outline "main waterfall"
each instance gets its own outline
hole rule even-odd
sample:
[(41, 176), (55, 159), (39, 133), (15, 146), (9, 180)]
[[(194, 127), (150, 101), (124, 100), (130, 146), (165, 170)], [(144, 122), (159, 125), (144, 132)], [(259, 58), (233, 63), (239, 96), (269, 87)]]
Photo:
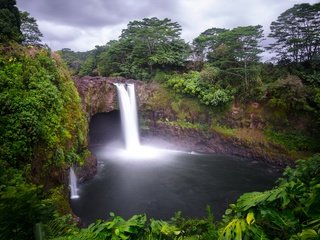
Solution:
[(116, 83), (114, 84), (117, 88), (119, 103), (121, 121), (124, 137), (126, 148), (127, 150), (132, 151), (138, 149), (140, 146), (139, 134), (138, 125), (137, 106), (136, 99), (134, 84), (124, 84)]

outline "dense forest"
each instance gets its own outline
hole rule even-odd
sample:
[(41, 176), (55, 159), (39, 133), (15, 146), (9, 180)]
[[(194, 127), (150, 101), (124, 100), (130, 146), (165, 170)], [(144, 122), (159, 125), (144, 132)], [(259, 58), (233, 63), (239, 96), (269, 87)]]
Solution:
[[(14, 0), (0, 0), (0, 7), (0, 213), (0, 239), (201, 239), (320, 239), (320, 158), (319, 153), (320, 95), (320, 4), (298, 4), (282, 13), (270, 26), (271, 33), (266, 37), (274, 39), (269, 46), (261, 46), (265, 37), (261, 26), (241, 26), (231, 29), (225, 29), (213, 27), (203, 32), (189, 44), (181, 38), (181, 25), (168, 19), (148, 18), (129, 22), (117, 40), (113, 40), (88, 52), (75, 52), (67, 48), (54, 52), (40, 41), (42, 36), (36, 21), (29, 13), (19, 11)], [(71, 75), (84, 76), (118, 76), (159, 84), (166, 93), (188, 98), (202, 106), (205, 110), (219, 115), (214, 124), (210, 127), (222, 134), (237, 135), (244, 126), (235, 126), (223, 120), (232, 106), (241, 106), (247, 110), (255, 102), (263, 107), (261, 114), (265, 120), (263, 136), (269, 141), (280, 145), (296, 158), (302, 157), (307, 160), (297, 160), (295, 168), (287, 168), (273, 189), (262, 192), (246, 193), (227, 209), (221, 221), (214, 221), (210, 207), (208, 207), (208, 217), (203, 219), (187, 219), (179, 212), (169, 221), (149, 219), (143, 213), (126, 220), (112, 212), (108, 221), (99, 220), (86, 228), (79, 228), (70, 208), (68, 200), (67, 171), (73, 165), (81, 166), (90, 154), (87, 148), (88, 123), (81, 108), (80, 99), (72, 79)], [(274, 52), (272, 61), (262, 63), (260, 55), (267, 51)], [(183, 116), (176, 122), (182, 125), (195, 124)]]

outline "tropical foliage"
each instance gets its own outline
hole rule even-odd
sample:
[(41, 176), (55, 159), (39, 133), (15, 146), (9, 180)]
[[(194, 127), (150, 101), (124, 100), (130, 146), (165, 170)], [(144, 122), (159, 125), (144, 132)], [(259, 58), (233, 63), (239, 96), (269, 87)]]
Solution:
[[(64, 201), (60, 194), (67, 195), (63, 191), (59, 194), (60, 198), (55, 197), (56, 201), (51, 199), (48, 189), (59, 185), (59, 174), (67, 167), (74, 163), (81, 164), (86, 153), (86, 134), (87, 130), (86, 121), (80, 107), (80, 100), (71, 78), (58, 57), (52, 58), (50, 52), (45, 49), (28, 48), (10, 44), (11, 51), (7, 52), (8, 47), (1, 47), (0, 62), (0, 123), (1, 127), (0, 142), (0, 223), (0, 239), (32, 239), (34, 235), (33, 229), (36, 223), (53, 219), (60, 203)], [(46, 192), (40, 184), (44, 185)]]
[(204, 80), (201, 78), (201, 74), (198, 72), (189, 72), (188, 74), (180, 75), (176, 75), (171, 78), (166, 82), (167, 86), (171, 88), (178, 93), (199, 98), (200, 102), (208, 106), (224, 108), (231, 102), (233, 98), (232, 95), (232, 91), (220, 88), (219, 86), (211, 85), (206, 84)]
[[(0, 120), (1, 124), (0, 149), (1, 156), (13, 167), (20, 167), (36, 158), (43, 151), (42, 157), (46, 158), (46, 163), (50, 162), (58, 166), (66, 162), (70, 163), (77, 160), (73, 154), (81, 150), (85, 141), (86, 127), (86, 123), (79, 106), (80, 100), (72, 81), (65, 70), (59, 65), (59, 59), (53, 60), (47, 51), (43, 49), (38, 51), (32, 48), (30, 54), (23, 48), (15, 47), (15, 51), (5, 55), (2, 50), (0, 61), (1, 68), (0, 73), (0, 93), (1, 115)], [(66, 144), (69, 142), (73, 144)]]
[[(186, 219), (179, 213), (168, 221), (149, 219), (143, 214), (133, 216), (127, 220), (112, 213), (107, 221), (98, 220), (87, 228), (78, 228), (71, 215), (61, 215), (70, 212), (65, 187), (53, 188), (64, 181), (63, 172), (73, 163), (81, 164), (86, 153), (87, 122), (80, 108), (80, 100), (69, 74), (58, 56), (40, 45), (41, 33), (34, 18), (25, 12), (19, 12), (15, 0), (0, 0), (0, 198), (0, 239), (34, 239), (34, 228), (48, 239), (231, 239), (320, 239), (320, 156), (316, 155), (306, 160), (298, 160), (296, 169), (287, 168), (275, 188), (264, 192), (246, 193), (227, 209), (222, 221), (215, 222), (209, 208), (207, 219)], [(210, 124), (205, 124), (212, 110), (225, 109), (233, 101), (243, 102), (258, 101), (271, 113), (266, 119), (267, 125), (265, 133), (269, 141), (281, 145), (289, 150), (319, 151), (318, 140), (313, 136), (318, 136), (320, 120), (319, 4), (297, 4), (283, 13), (271, 25), (271, 36), (276, 41), (268, 48), (276, 53), (276, 64), (264, 64), (259, 62), (262, 49), (260, 45), (263, 35), (261, 26), (242, 26), (232, 29), (210, 28), (195, 38), (191, 46), (181, 38), (181, 25), (168, 19), (147, 18), (130, 22), (119, 38), (85, 53), (74, 52), (69, 49), (62, 49), (59, 53), (76, 75), (121, 76), (145, 80), (153, 79), (162, 83), (166, 88), (166, 93), (160, 92), (152, 105), (161, 101), (176, 113), (176, 121), (166, 120), (170, 124), (178, 124), (183, 127), (208, 129)], [(219, 125), (219, 131), (225, 135), (234, 135), (234, 129)], [(201, 125), (194, 120), (194, 115), (201, 115)], [(17, 45), (21, 43), (28, 46)]]

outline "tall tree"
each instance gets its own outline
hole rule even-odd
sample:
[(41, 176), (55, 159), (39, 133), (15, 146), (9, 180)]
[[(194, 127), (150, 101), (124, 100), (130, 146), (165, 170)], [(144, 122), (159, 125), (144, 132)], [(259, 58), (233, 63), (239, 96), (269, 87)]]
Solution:
[(276, 21), (272, 22), (270, 27), (271, 31), (269, 36), (277, 40), (269, 46), (269, 49), (276, 53), (279, 60), (289, 60), (297, 63), (311, 60), (314, 58), (319, 57), (320, 51), (320, 3), (312, 5), (306, 3), (302, 4), (297, 4), (292, 7), (281, 14)]
[(20, 42), (21, 42), (22, 38), (22, 35), (20, 29), (21, 22), (20, 21), (20, 16), (18, 8), (16, 6), (16, 1), (14, 0), (0, 0), (0, 43), (7, 43), (11, 41)]
[(245, 90), (248, 90), (250, 78), (254, 78), (255, 72), (255, 66), (258, 60), (260, 59), (259, 54), (263, 51), (260, 45), (260, 43), (263, 38), (263, 33), (262, 26), (257, 25), (255, 26), (248, 26), (238, 27), (231, 30), (223, 31), (216, 35), (215, 38), (214, 44), (211, 51), (208, 54), (208, 61), (215, 66), (220, 68), (221, 72), (228, 78), (235, 79), (242, 79)]
[(239, 27), (235, 28), (228, 32), (226, 32), (221, 35), (224, 40), (230, 48), (235, 59), (239, 62), (243, 64), (243, 69), (245, 88), (247, 91), (249, 83), (248, 84), (249, 78), (248, 74), (249, 68), (248, 70), (250, 64), (255, 63), (260, 59), (259, 54), (263, 51), (259, 44), (263, 37), (263, 32), (261, 24), (256, 26), (249, 26)]
[(133, 68), (148, 68), (151, 76), (154, 72), (154, 67), (159, 68), (163, 67), (182, 66), (189, 53), (189, 46), (180, 38), (181, 28), (177, 22), (173, 22), (167, 18), (161, 20), (154, 17), (152, 18), (145, 18), (141, 21), (135, 21), (129, 22), (127, 28), (123, 30), (119, 40), (127, 44), (131, 44), (132, 50), (130, 53), (130, 59), (134, 65)]
[(126, 40), (112, 40), (106, 44), (105, 50), (99, 55), (98, 62), (98, 69), (99, 75), (107, 76), (114, 75), (118, 75), (126, 77), (132, 77), (132, 72), (137, 72), (137, 69), (133, 70), (134, 62), (132, 62), (131, 53), (133, 49), (132, 45), (133, 44)]
[(206, 58), (209, 52), (213, 50), (216, 47), (217, 43), (217, 37), (222, 33), (228, 31), (227, 29), (219, 28), (210, 28), (201, 33), (199, 36), (194, 39), (192, 43), (193, 47), (193, 52), (194, 56), (197, 61), (204, 61)]
[(28, 12), (20, 12), (20, 15), (21, 25), (20, 29), (22, 33), (23, 38), (23, 42), (21, 43), (28, 45), (41, 45), (41, 39), (43, 36), (38, 27), (38, 25), (35, 19), (33, 17), (32, 18)]

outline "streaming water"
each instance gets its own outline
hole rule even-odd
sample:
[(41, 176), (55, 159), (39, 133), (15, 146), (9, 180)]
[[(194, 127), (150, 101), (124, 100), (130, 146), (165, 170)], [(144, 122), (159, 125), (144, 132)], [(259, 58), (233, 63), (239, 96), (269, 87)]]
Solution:
[[(127, 151), (128, 150), (134, 150), (140, 146), (139, 137), (137, 114), (136, 100), (134, 86), (133, 84), (118, 84), (116, 83), (115, 85), (117, 88), (121, 118), (121, 120), (124, 136)], [(125, 87), (127, 86), (127, 90)]]
[(77, 183), (77, 179), (74, 171), (72, 167), (70, 168), (69, 181), (70, 193), (70, 197), (71, 199), (75, 199), (79, 198), (78, 191)]

